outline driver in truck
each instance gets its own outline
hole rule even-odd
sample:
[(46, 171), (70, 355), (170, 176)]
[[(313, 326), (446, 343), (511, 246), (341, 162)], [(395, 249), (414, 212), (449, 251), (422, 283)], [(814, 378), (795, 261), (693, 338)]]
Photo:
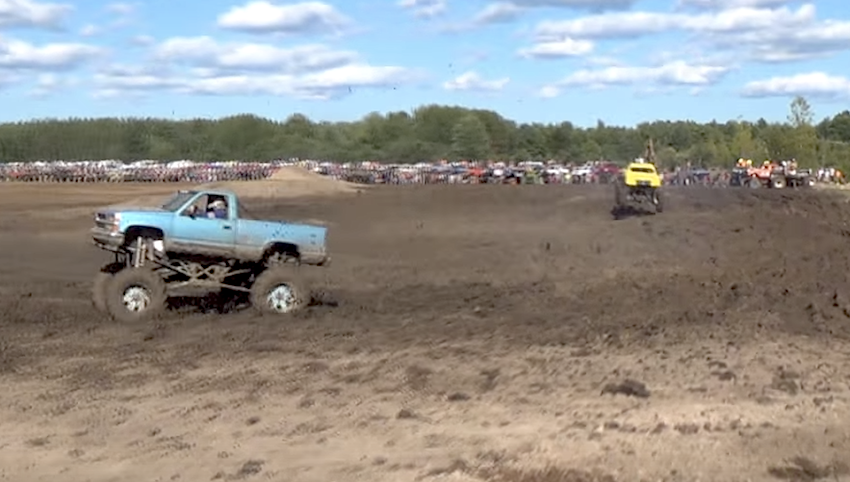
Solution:
[(207, 217), (213, 219), (225, 219), (227, 216), (227, 207), (225, 201), (222, 199), (218, 198), (209, 203), (207, 210)]

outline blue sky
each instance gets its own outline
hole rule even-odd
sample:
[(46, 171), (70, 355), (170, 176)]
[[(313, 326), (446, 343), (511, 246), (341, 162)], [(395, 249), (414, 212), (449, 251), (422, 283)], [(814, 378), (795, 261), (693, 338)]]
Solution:
[(850, 9), (844, 0), (791, 1), (781, 0), (525, 0), (490, 2), (479, 0), (366, 0), (295, 2), (212, 0), (155, 0), (121, 3), (79, 0), (65, 4), (22, 0), (0, 0), (0, 121), (50, 117), (149, 116), (175, 118), (216, 117), (247, 112), (280, 120), (297, 111), (317, 120), (353, 120), (371, 112), (410, 110), (422, 104), (437, 103), (491, 109), (520, 122), (569, 122), (592, 126), (599, 118), (608, 124), (629, 125), (655, 119), (725, 120), (738, 118), (784, 120), (793, 95), (806, 95), (819, 119), (849, 107), (850, 85)]

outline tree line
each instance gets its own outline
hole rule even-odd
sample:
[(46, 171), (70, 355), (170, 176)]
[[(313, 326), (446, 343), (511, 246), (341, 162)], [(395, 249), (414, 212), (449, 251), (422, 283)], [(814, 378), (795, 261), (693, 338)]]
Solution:
[(131, 161), (147, 159), (166, 160), (226, 161), (230, 160), (263, 161), (294, 158), (350, 162), (367, 160), (400, 163), (428, 162), (440, 159), (521, 161), (551, 159), (575, 162), (594, 160), (628, 161), (643, 154), (648, 139), (653, 139), (657, 161), (665, 167), (687, 163), (705, 166), (727, 166), (740, 157), (759, 160), (796, 158), (802, 166), (832, 165), (843, 168), (850, 167), (850, 110), (815, 123), (811, 106), (800, 96), (791, 103), (787, 122), (741, 121), (698, 123), (691, 121), (652, 121), (629, 127), (607, 125), (601, 119), (593, 128), (580, 128), (567, 121), (555, 124), (511, 122), (494, 111), (428, 104), (410, 112), (372, 113), (355, 122), (317, 122), (297, 113), (280, 122), (245, 114), (214, 120), (200, 119), (181, 121), (150, 118), (81, 118), (41, 120), (0, 124), (0, 162), (24, 162), (54, 160), (91, 160), (112, 159)]

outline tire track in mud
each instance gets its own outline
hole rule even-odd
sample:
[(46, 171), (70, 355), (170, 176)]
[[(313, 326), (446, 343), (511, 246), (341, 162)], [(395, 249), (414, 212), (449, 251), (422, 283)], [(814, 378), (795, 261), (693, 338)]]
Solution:
[[(341, 455), (372, 440), (385, 464), (360, 468), (388, 481), (404, 476), (450, 473), (474, 476), (480, 444), (468, 435), (489, 433), (488, 445), (517, 440), (544, 454), (515, 447), (504, 457), (553, 455), (560, 463), (567, 453), (596, 453), (604, 442), (618, 467), (660, 472), (691, 467), (708, 444), (719, 454), (740, 453), (742, 444), (763, 439), (761, 466), (746, 472), (748, 478), (778, 464), (775, 447), (796, 445), (802, 417), (816, 425), (834, 414), (816, 415), (829, 404), (842, 408), (844, 361), (837, 355), (827, 361), (835, 373), (822, 373), (829, 340), (848, 339), (848, 212), (845, 198), (821, 193), (671, 188), (667, 213), (612, 221), (610, 189), (591, 186), (436, 186), (380, 189), (340, 202), (316, 200), (257, 203), (257, 215), (275, 218), (322, 219), (330, 223), (334, 265), (323, 274), (321, 302), (288, 320), (239, 312), (221, 315), (186, 306), (155, 322), (122, 325), (103, 319), (89, 305), (89, 284), (98, 267), (86, 237), (89, 219), (80, 219), (77, 230), (23, 243), (1, 233), (3, 278), (0, 282), (0, 371), (18, 391), (8, 397), (23, 408), (13, 413), (29, 428), (41, 409), (57, 427), (86, 426), (93, 439), (117, 441), (109, 459), (142, 466), (138, 450), (121, 451), (139, 438), (153, 454), (179, 446), (197, 462), (162, 458), (156, 467), (177, 472), (231, 473), (240, 465), (190, 446), (207, 442), (211, 429), (246, 460), (265, 460), (269, 468), (293, 457), (256, 456), (246, 446), (324, 447)], [(639, 377), (651, 389), (651, 398), (641, 401), (598, 394), (606, 383), (620, 383), (624, 377)], [(525, 473), (506, 469), (502, 460), (492, 470), (507, 481), (566, 476), (595, 481), (588, 473), (559, 468)], [(421, 454), (442, 451), (467, 462), (425, 467)], [(676, 454), (662, 462), (632, 457), (659, 447)], [(51, 441), (58, 452), (77, 449), (85, 437)], [(826, 438), (812, 442), (810, 453), (832, 450)], [(311, 462), (320, 472), (328, 460), (314, 454)], [(741, 413), (751, 415), (752, 428), (738, 422)], [(668, 432), (656, 433), (660, 418), (671, 426)], [(587, 468), (580, 459), (567, 457), (572, 467)], [(115, 435), (130, 424), (126, 441)], [(36, 216), (26, 230), (38, 231)], [(329, 472), (324, 480), (346, 478)]]
[[(775, 330), (811, 335), (850, 336), (847, 319), (848, 257), (845, 250), (850, 232), (847, 204), (841, 196), (811, 191), (759, 191), (691, 188), (670, 190), (671, 209), (662, 215), (613, 221), (608, 214), (610, 191), (596, 186), (494, 188), (490, 186), (448, 186), (378, 191), (344, 202), (288, 202), (272, 206), (267, 199), (256, 208), (260, 216), (325, 219), (336, 226), (331, 236), (336, 264), (325, 273), (325, 301), (287, 322), (254, 318), (248, 313), (229, 314), (214, 322), (214, 327), (251, 325), (251, 336), (264, 337), (283, 330), (287, 337), (314, 336), (314, 330), (327, 333), (351, 332), (367, 344), (370, 337), (389, 345), (436, 339), (497, 340), (503, 343), (536, 344), (588, 342), (601, 338), (624, 337), (632, 341), (686, 338), (705, 331), (718, 335), (739, 336)], [(77, 327), (100, 319), (88, 309), (86, 277), (97, 269), (66, 258), (68, 272), (79, 276), (79, 281), (35, 285), (28, 295), (34, 300), (10, 316), (39, 322), (41, 310), (57, 310), (65, 298), (69, 302), (63, 318), (79, 319)], [(169, 336), (180, 336), (180, 327), (210, 323), (214, 317), (197, 316), (174, 314), (160, 323), (171, 327)], [(27, 291), (27, 273), (16, 273), (18, 282), (0, 288), (0, 298), (17, 298)], [(504, 237), (493, 237), (493, 226), (504, 228)], [(37, 264), (39, 252), (27, 256)], [(3, 324), (21, 325), (8, 317)], [(78, 239), (79, 250), (90, 248)]]

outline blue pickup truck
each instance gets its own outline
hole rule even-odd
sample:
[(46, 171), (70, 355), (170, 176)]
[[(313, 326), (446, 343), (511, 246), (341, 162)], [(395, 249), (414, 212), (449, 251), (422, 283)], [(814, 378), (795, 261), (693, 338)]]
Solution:
[(182, 288), (216, 290), (229, 295), (247, 294), (253, 307), (263, 313), (291, 313), (309, 302), (309, 288), (305, 282), (304, 266), (328, 266), (330, 260), (326, 247), (327, 228), (319, 225), (247, 219), (236, 195), (228, 191), (180, 191), (158, 208), (121, 208), (103, 209), (95, 214), (95, 226), (91, 231), (93, 242), (98, 248), (114, 253), (114, 261), (103, 267), (96, 277), (93, 288), (93, 302), (96, 308), (121, 321), (134, 321), (155, 316), (164, 310), (169, 292)]

